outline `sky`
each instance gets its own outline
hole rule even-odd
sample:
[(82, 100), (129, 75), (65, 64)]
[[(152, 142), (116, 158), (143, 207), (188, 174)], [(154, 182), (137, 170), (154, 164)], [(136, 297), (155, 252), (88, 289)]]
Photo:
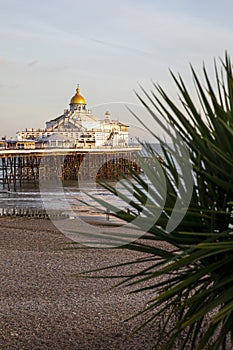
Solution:
[(103, 118), (104, 111), (110, 109), (112, 117), (133, 125), (137, 123), (124, 106), (135, 106), (144, 122), (151, 128), (155, 128), (136, 97), (134, 90), (139, 91), (139, 83), (150, 91), (153, 81), (162, 85), (171, 96), (176, 96), (176, 90), (169, 74), (169, 68), (175, 73), (180, 73), (186, 82), (191, 84), (190, 63), (199, 71), (204, 61), (209, 70), (212, 71), (214, 58), (223, 57), (226, 50), (231, 54), (233, 50), (233, 25), (232, 21), (233, 1), (187, 0), (120, 0), (116, 1), (108, 0), (45, 0), (36, 1), (28, 0), (0, 0), (0, 75), (0, 136), (15, 136), (16, 131), (32, 127), (44, 127), (46, 121), (62, 114), (64, 109), (69, 107), (70, 98), (74, 95), (77, 84), (81, 85), (81, 93), (86, 99), (89, 107), (98, 118)]

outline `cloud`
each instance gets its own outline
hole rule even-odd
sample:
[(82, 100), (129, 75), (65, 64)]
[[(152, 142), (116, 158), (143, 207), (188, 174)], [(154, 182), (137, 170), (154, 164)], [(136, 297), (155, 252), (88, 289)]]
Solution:
[(0, 65), (2, 65), (6, 63), (6, 61), (5, 60), (0, 58)]
[(28, 65), (30, 67), (35, 65), (39, 63), (39, 61), (38, 60), (34, 60), (30, 62), (26, 65)]
[(134, 53), (136, 53), (148, 56), (156, 56), (150, 52), (145, 51), (135, 47), (132, 47), (119, 44), (96, 39), (94, 38), (92, 38), (88, 39), (99, 44), (116, 48), (124, 50), (131, 51)]
[(17, 88), (21, 86), (22, 85), (18, 83), (12, 84), (2, 84), (1, 82), (0, 87), (1, 88), (12, 89), (13, 87), (13, 89)]

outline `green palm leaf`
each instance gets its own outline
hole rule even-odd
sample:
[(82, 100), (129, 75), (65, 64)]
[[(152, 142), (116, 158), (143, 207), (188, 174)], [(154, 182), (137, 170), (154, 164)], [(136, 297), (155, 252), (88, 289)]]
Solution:
[[(232, 63), (227, 53), (219, 68), (214, 64), (215, 78), (215, 88), (203, 66), (204, 85), (199, 78), (192, 66), (191, 71), (197, 95), (198, 104), (189, 92), (182, 78), (170, 73), (180, 96), (180, 105), (173, 102), (161, 86), (154, 84), (154, 90), (150, 94), (141, 87), (141, 94), (137, 93), (139, 99), (149, 114), (170, 137), (173, 147), (168, 144), (141, 121), (142, 125), (159, 141), (163, 152), (163, 162), (158, 164), (156, 151), (148, 144), (143, 145), (148, 155), (154, 161), (149, 167), (146, 161), (141, 159), (141, 166), (145, 172), (142, 176), (132, 170), (132, 178), (125, 177), (125, 187), (133, 197), (129, 205), (131, 210), (136, 215), (130, 215), (124, 210), (120, 210), (101, 200), (96, 199), (103, 206), (112, 210), (115, 216), (130, 222), (143, 213), (143, 217), (136, 224), (140, 230), (148, 219), (150, 221), (156, 211), (160, 209), (160, 214), (156, 222), (150, 226), (149, 232), (144, 235), (142, 242), (134, 241), (123, 248), (144, 252), (149, 266), (138, 273), (124, 276), (123, 285), (131, 285), (135, 293), (149, 290), (154, 293), (142, 313), (149, 315), (145, 323), (152, 323), (156, 326), (157, 318), (163, 314), (163, 324), (160, 337), (155, 345), (156, 349), (171, 349), (178, 344), (180, 349), (230, 349), (233, 345), (233, 236), (232, 229), (233, 219), (232, 215), (233, 195), (233, 84)], [(127, 203), (126, 196), (108, 184), (101, 184), (107, 189)], [(192, 167), (193, 188), (187, 188), (188, 162)], [(172, 246), (170, 251), (156, 247), (156, 240), (164, 241)], [(168, 229), (174, 215), (180, 215), (181, 219), (172, 230)], [(189, 154), (188, 160), (182, 155), (181, 142)], [(189, 206), (183, 199), (190, 193)], [(135, 261), (128, 264), (141, 264)], [(164, 182), (167, 186), (164, 194)], [(136, 114), (132, 111), (133, 115), (139, 120)], [(186, 214), (181, 215), (184, 209)], [(163, 170), (158, 172), (158, 167)]]

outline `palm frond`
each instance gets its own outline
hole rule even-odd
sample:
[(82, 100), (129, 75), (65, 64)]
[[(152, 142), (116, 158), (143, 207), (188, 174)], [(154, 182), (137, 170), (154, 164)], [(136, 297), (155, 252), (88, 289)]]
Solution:
[[(232, 232), (233, 178), (233, 76), (231, 58), (226, 54), (220, 68), (214, 63), (215, 87), (209, 77), (205, 66), (203, 66), (204, 85), (191, 65), (191, 71), (198, 102), (194, 99), (180, 76), (171, 75), (180, 96), (180, 105), (173, 101), (160, 85), (153, 84), (154, 90), (150, 94), (141, 87), (141, 93), (135, 93), (148, 113), (170, 138), (172, 146), (165, 142), (132, 111), (133, 114), (160, 144), (163, 152), (163, 161), (158, 163), (156, 152), (150, 144), (142, 144), (152, 162), (149, 166), (145, 159), (137, 159), (145, 174), (138, 174), (132, 170), (132, 178), (125, 177), (125, 187), (133, 197), (128, 205), (134, 215), (129, 215), (126, 210), (112, 207), (109, 203), (96, 199), (101, 205), (112, 210), (115, 216), (133, 223), (141, 230), (149, 227), (141, 242), (136, 241), (126, 245), (124, 248), (143, 252), (150, 257), (147, 262), (151, 264), (149, 268), (143, 269), (138, 273), (127, 276), (122, 283), (133, 287), (135, 292), (149, 290), (155, 292), (147, 306), (141, 313), (148, 315), (145, 323), (156, 323), (159, 316), (164, 315), (164, 321), (160, 336), (155, 349), (170, 349), (179, 342), (180, 348), (222, 350), (232, 347), (233, 335), (233, 236)], [(108, 184), (103, 184), (104, 188), (127, 202), (127, 197)], [(155, 247), (158, 240), (171, 244), (171, 251)], [(156, 222), (152, 219), (159, 213)], [(167, 343), (162, 343), (165, 337)]]

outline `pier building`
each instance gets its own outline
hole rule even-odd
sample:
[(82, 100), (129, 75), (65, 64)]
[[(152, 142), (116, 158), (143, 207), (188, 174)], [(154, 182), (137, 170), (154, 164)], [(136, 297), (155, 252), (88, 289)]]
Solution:
[(79, 84), (74, 95), (70, 100), (69, 109), (65, 109), (62, 115), (46, 122), (46, 127), (42, 129), (28, 128), (17, 133), (18, 141), (31, 140), (37, 141), (38, 147), (52, 148), (56, 147), (63, 148), (92, 148), (108, 146), (117, 147), (124, 147), (128, 146), (128, 125), (124, 124), (117, 120), (112, 120), (110, 112), (107, 110), (103, 119), (98, 119), (87, 107), (86, 99), (81, 94)]
[(136, 162), (136, 158), (141, 146), (131, 146), (128, 144), (129, 134), (129, 126), (117, 120), (112, 119), (109, 111), (106, 112), (103, 119), (99, 119), (88, 110), (86, 100), (81, 94), (79, 85), (75, 94), (70, 101), (69, 108), (64, 110), (63, 114), (46, 122), (46, 125), (44, 129), (28, 128), (17, 133), (17, 139), (13, 140), (8, 140), (4, 138), (0, 143), (0, 183), (4, 189), (17, 191), (25, 184), (32, 184), (37, 188), (42, 173), (45, 181), (54, 177), (54, 171), (59, 173), (63, 181), (100, 178), (113, 180), (122, 175), (129, 172), (129, 166), (133, 166), (139, 173), (140, 169)]

